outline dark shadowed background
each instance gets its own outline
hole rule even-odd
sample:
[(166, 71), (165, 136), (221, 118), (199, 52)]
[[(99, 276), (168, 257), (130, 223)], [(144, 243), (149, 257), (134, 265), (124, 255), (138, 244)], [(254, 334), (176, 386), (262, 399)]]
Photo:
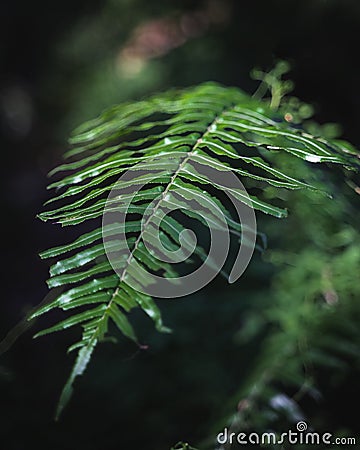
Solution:
[[(295, 95), (314, 105), (318, 122), (337, 122), (342, 125), (344, 137), (359, 147), (360, 101), (360, 65), (359, 50), (360, 4), (357, 0), (276, 0), (260, 1), (210, 0), (206, 1), (84, 0), (54, 2), (3, 0), (0, 16), (0, 137), (2, 160), (2, 299), (0, 305), (0, 338), (46, 295), (47, 264), (37, 257), (39, 251), (72, 240), (81, 231), (42, 223), (35, 217), (47, 199), (47, 172), (60, 162), (69, 132), (83, 121), (93, 117), (110, 105), (174, 86), (186, 86), (210, 80), (236, 86), (252, 93), (258, 85), (248, 75), (255, 65), (269, 70), (278, 58), (290, 61), (293, 68), (289, 76), (295, 83)], [(237, 402), (232, 397), (249, 361), (257, 350), (257, 343), (239, 349), (233, 337), (241, 326), (243, 312), (256, 296), (266, 295), (272, 268), (256, 256), (248, 272), (236, 286), (227, 287), (222, 280), (184, 300), (161, 302), (165, 321), (175, 332), (171, 335), (158, 335), (141, 313), (132, 316), (143, 342), (149, 345), (149, 351), (138, 352), (136, 347), (120, 337), (120, 345), (106, 344), (99, 347), (87, 372), (77, 383), (74, 397), (59, 424), (52, 421), (55, 405), (71, 366), (73, 355), (66, 356), (66, 348), (79, 335), (76, 330), (33, 341), (31, 330), (20, 337), (11, 350), (0, 357), (0, 450), (44, 449), (56, 450), (71, 449), (103, 450), (130, 449), (166, 450), (180, 440), (196, 443), (206, 436), (226, 411), (225, 405)], [(357, 422), (348, 403), (350, 397), (354, 405), (359, 393), (356, 382), (359, 373), (353, 370), (344, 381), (341, 393), (329, 390), (327, 403), (319, 406), (320, 415), (327, 411), (326, 422), (356, 432)], [(33, 326), (37, 329), (49, 319), (45, 318)]]

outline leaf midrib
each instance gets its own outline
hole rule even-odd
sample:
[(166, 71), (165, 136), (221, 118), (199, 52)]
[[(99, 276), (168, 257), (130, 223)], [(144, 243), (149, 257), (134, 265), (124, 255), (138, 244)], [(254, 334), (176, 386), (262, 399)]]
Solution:
[[(220, 117), (223, 112), (223, 110), (207, 127), (205, 132), (198, 138), (190, 151), (185, 153), (184, 158), (180, 162), (178, 167), (172, 176), (168, 184), (156, 204), (141, 230), (138, 237), (134, 243), (134, 247), (127, 260), (126, 265), (123, 270), (120, 279), (120, 283), (123, 282), (128, 268), (133, 258), (136, 251), (141, 240), (143, 235), (143, 231), (150, 222), (153, 217), (156, 213), (160, 206), (163, 201), (165, 200), (166, 196), (174, 184), (177, 177), (183, 168), (188, 162), (194, 154), (197, 148), (211, 131), (212, 127), (216, 124)], [(119, 286), (117, 289), (121, 288)]]
[[(150, 214), (138, 236), (134, 244), (134, 247), (126, 261), (125, 266), (119, 279), (119, 286), (115, 290), (105, 310), (103, 316), (99, 319), (99, 323), (105, 320), (116, 296), (120, 290), (129, 266), (139, 245), (143, 235), (143, 231), (149, 223), (152, 218), (156, 213), (167, 194), (173, 185), (177, 177), (183, 168), (194, 154), (197, 148), (211, 131), (212, 127), (216, 125), (221, 115), (226, 110), (222, 110), (207, 127), (205, 132), (198, 138), (190, 151), (185, 153), (184, 158), (181, 160), (177, 169), (172, 176), (169, 182), (155, 206), (152, 213)], [(88, 345), (92, 344), (93, 340), (97, 339), (97, 337), (99, 326), (97, 326), (94, 332), (93, 336), (90, 340)]]
[(104, 321), (105, 321), (116, 296), (119, 292), (121, 288), (121, 285), (124, 281), (126, 273), (141, 240), (143, 235), (143, 230), (153, 217), (168, 193), (182, 169), (192, 157), (198, 147), (212, 130), (219, 120), (221, 116), (228, 109), (224, 108), (221, 112), (217, 114), (211, 123), (207, 127), (205, 132), (198, 138), (190, 151), (185, 153), (184, 158), (181, 160), (177, 169), (174, 173), (154, 208), (152, 213), (147, 220), (141, 230), (134, 244), (134, 246), (126, 262), (126, 264), (119, 279), (119, 284), (113, 293), (111, 298), (101, 318), (99, 318), (99, 324), (95, 329), (93, 335), (87, 343), (87, 347), (95, 346), (99, 337), (100, 325)]

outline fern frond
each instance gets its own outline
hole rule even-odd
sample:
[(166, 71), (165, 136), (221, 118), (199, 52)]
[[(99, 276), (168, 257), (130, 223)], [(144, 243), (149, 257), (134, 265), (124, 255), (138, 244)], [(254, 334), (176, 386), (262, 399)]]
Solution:
[[(60, 205), (39, 215), (42, 220), (67, 225), (75, 225), (94, 219), (94, 230), (81, 236), (74, 242), (43, 252), (40, 257), (56, 259), (50, 270), (49, 288), (65, 287), (64, 291), (54, 300), (38, 309), (31, 317), (34, 318), (57, 308), (67, 311), (79, 308), (80, 312), (45, 330), (39, 332), (37, 336), (79, 325), (83, 328), (82, 339), (69, 348), (78, 351), (77, 361), (62, 394), (58, 410), (58, 416), (70, 397), (75, 378), (83, 373), (95, 347), (106, 336), (110, 320), (127, 337), (137, 342), (135, 333), (125, 314), (138, 306), (152, 318), (158, 331), (169, 331), (163, 324), (159, 309), (146, 289), (152, 282), (152, 274), (160, 274), (171, 283), (176, 281), (177, 273), (172, 263), (179, 261), (174, 258), (165, 263), (155, 258), (168, 250), (182, 259), (193, 251), (201, 261), (206, 259), (206, 250), (185, 236), (186, 227), (179, 218), (168, 215), (157, 217), (158, 211), (180, 208), (184, 214), (205, 224), (209, 221), (215, 229), (222, 230), (224, 223), (218, 218), (221, 211), (230, 230), (236, 235), (244, 235), (244, 229), (213, 191), (223, 193), (259, 211), (281, 218), (287, 216), (287, 209), (262, 199), (261, 192), (268, 185), (281, 189), (320, 189), (307, 181), (299, 179), (294, 174), (286, 173), (268, 162), (266, 154), (282, 151), (309, 162), (335, 163), (350, 169), (358, 168), (360, 160), (343, 142), (317, 139), (289, 125), (264, 102), (254, 99), (237, 89), (208, 83), (187, 90), (170, 92), (139, 102), (114, 107), (98, 118), (78, 128), (71, 140), (73, 147), (65, 156), (66, 162), (51, 172), (51, 176), (65, 174), (48, 186), (57, 192), (47, 205)], [(242, 189), (222, 183), (223, 175), (230, 172), (243, 180), (252, 179), (260, 191), (259, 195), (246, 196)], [(100, 227), (105, 205), (107, 213), (129, 214), (125, 224), (119, 224), (115, 218)], [(118, 254), (116, 273), (107, 258), (110, 251)], [(196, 216), (198, 207), (206, 210), (206, 221)], [(158, 240), (151, 220), (158, 220), (160, 235)], [(130, 208), (121, 212), (121, 203), (130, 201)], [(131, 179), (118, 181), (119, 177), (126, 173), (131, 173)], [(134, 186), (140, 187), (134, 196), (128, 190)], [(120, 231), (125, 237), (125, 242), (115, 238)], [(123, 258), (125, 246), (130, 248), (130, 254)], [(117, 195), (112, 200), (108, 195), (115, 190)], [(190, 201), (194, 207), (187, 208)]]

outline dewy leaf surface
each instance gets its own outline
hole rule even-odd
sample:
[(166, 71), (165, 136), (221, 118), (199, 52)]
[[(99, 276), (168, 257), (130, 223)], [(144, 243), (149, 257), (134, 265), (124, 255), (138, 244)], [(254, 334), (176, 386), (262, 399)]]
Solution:
[[(31, 317), (38, 316), (58, 308), (69, 312), (68, 318), (38, 333), (37, 336), (81, 325), (82, 339), (69, 348), (78, 352), (74, 367), (62, 393), (57, 412), (58, 417), (70, 397), (74, 380), (86, 369), (95, 347), (107, 334), (110, 320), (127, 337), (137, 342), (137, 338), (126, 314), (134, 308), (141, 308), (154, 322), (159, 331), (170, 331), (163, 325), (160, 311), (153, 298), (131, 286), (134, 279), (142, 289), (151, 283), (151, 272), (170, 279), (176, 278), (177, 272), (170, 262), (159, 262), (155, 256), (165, 251), (160, 244), (176, 250), (180, 244), (179, 236), (187, 227), (177, 218), (166, 215), (160, 223), (160, 240), (148, 225), (146, 236), (140, 222), (145, 214), (155, 217), (161, 207), (180, 207), (191, 200), (197, 205), (201, 205), (201, 195), (214, 202), (222, 212), (232, 233), (239, 235), (242, 229), (239, 221), (215, 195), (214, 191), (229, 195), (261, 212), (281, 218), (288, 214), (280, 201), (273, 204), (261, 196), (261, 191), (269, 185), (279, 189), (319, 189), (310, 183), (276, 167), (276, 153), (283, 152), (308, 162), (331, 163), (353, 169), (359, 167), (359, 159), (351, 147), (342, 141), (328, 141), (307, 135), (285, 122), (263, 102), (258, 101), (237, 89), (207, 83), (182, 91), (170, 91), (139, 102), (123, 104), (110, 109), (98, 118), (79, 127), (71, 138), (72, 149), (65, 154), (65, 162), (50, 173), (54, 179), (48, 188), (56, 190), (48, 204), (51, 208), (39, 215), (42, 220), (67, 225), (74, 225), (90, 220), (94, 230), (80, 236), (73, 242), (42, 252), (41, 257), (53, 259), (48, 282), (50, 288), (61, 286), (65, 289), (50, 303), (39, 308)], [(139, 190), (132, 200), (126, 225), (122, 230), (126, 235), (126, 242), (114, 244), (114, 250), (121, 254), (122, 246), (130, 247), (130, 256), (119, 262), (119, 270), (116, 274), (108, 262), (102, 235), (115, 236), (121, 226), (115, 220), (102, 231), (101, 222), (108, 195), (116, 187), (119, 191), (119, 200), (129, 200), (128, 187), (145, 185)], [(257, 186), (256, 195), (244, 196), (244, 192), (234, 187), (224, 186), (205, 175), (206, 169), (211, 169), (219, 181), (228, 170), (237, 176), (245, 185), (250, 178)], [(206, 257), (206, 251), (199, 244), (193, 253), (203, 261)], [(131, 261), (136, 261), (149, 275), (139, 274), (134, 268)], [(127, 172), (132, 174), (131, 181), (124, 181), (117, 185), (118, 178)], [(215, 227), (217, 215), (209, 211), (208, 215)], [(183, 251), (191, 249), (191, 242), (184, 239)], [(196, 217), (196, 211), (187, 210), (185, 216)], [(272, 165), (266, 157), (267, 152), (272, 153)], [(139, 163), (146, 167), (147, 173), (139, 169)], [(142, 245), (144, 237), (150, 245)], [(114, 213), (118, 205), (114, 202), (113, 209)]]

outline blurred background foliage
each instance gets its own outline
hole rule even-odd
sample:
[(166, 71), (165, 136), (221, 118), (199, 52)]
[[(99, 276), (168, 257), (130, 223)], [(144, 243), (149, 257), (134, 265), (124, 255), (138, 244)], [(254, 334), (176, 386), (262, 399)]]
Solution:
[[(141, 314), (131, 317), (149, 350), (140, 352), (120, 336), (120, 345), (106, 344), (100, 346), (86, 375), (78, 382), (73, 402), (59, 423), (52, 422), (57, 397), (73, 361), (63, 351), (78, 331), (33, 342), (28, 331), (0, 361), (1, 445), (5, 450), (36, 449), (131, 449), (166, 450), (180, 440), (199, 448), (214, 448), (216, 435), (226, 426), (234, 430), (285, 431), (301, 418), (315, 430), (355, 437), (359, 431), (356, 410), (359, 399), (359, 282), (360, 256), (358, 179), (331, 168), (312, 170), (311, 177), (326, 185), (331, 198), (310, 192), (282, 192), (282, 198), (291, 206), (288, 219), (281, 221), (258, 215), (258, 226), (267, 235), (268, 249), (255, 255), (245, 275), (233, 286), (220, 279), (197, 294), (175, 301), (159, 301), (167, 325), (173, 328), (173, 335), (159, 335)], [(341, 135), (359, 148), (360, 63), (355, 44), (360, 23), (360, 3), (355, 0), (250, 1), (222, 0), (193, 1), (95, 0), (55, 3), (7, 1), (2, 2), (0, 52), (0, 115), (2, 164), (3, 288), (0, 322), (2, 336), (46, 295), (47, 266), (38, 259), (37, 252), (64, 240), (63, 231), (34, 219), (46, 198), (46, 172), (60, 162), (70, 130), (112, 104), (138, 98), (158, 90), (210, 80), (256, 92), (262, 74), (257, 67), (267, 70), (279, 59), (289, 59), (293, 69), (284, 78), (294, 81), (294, 91), (284, 98), (279, 108), (285, 118), (315, 134)], [(310, 168), (298, 160), (292, 170), (309, 175)], [(69, 241), (81, 231), (65, 230)], [(281, 161), (286, 167), (291, 163), (284, 154)], [(274, 196), (271, 187), (265, 195)]]

